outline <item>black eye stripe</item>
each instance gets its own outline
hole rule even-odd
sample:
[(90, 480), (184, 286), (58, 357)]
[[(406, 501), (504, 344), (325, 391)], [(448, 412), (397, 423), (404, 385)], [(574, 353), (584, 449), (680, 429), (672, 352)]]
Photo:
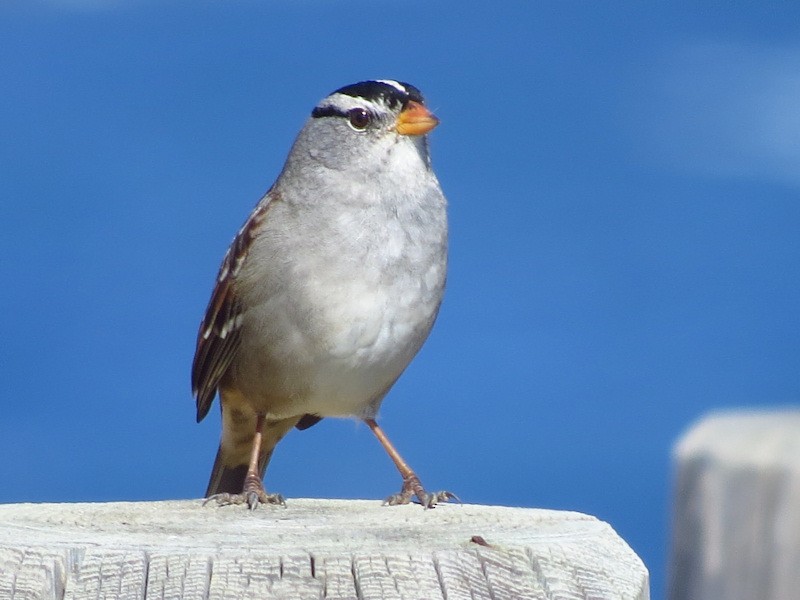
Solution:
[(337, 108), (333, 106), (327, 105), (329, 106), (318, 107), (314, 108), (311, 114), (312, 118), (318, 118), (335, 116), (336, 117), (348, 117), (348, 113)]
[(345, 111), (330, 105), (320, 107), (316, 107), (311, 114), (312, 118), (339, 117), (347, 119), (353, 123), (354, 112), (358, 111), (364, 115), (367, 120), (371, 120), (373, 117), (372, 113), (368, 110), (361, 107), (352, 108)]

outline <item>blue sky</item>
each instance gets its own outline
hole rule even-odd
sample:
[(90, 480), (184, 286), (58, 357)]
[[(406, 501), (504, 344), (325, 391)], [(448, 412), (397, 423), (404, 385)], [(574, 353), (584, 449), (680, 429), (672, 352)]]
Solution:
[[(367, 78), (397, 78), (419, 86), (442, 121), (431, 139), (434, 165), (450, 201), (451, 263), (447, 296), (431, 339), (383, 404), (382, 425), (429, 487), (452, 489), (468, 502), (579, 510), (609, 521), (651, 568), (654, 598), (662, 595), (667, 553), (672, 443), (694, 420), (716, 408), (796, 405), (800, 397), (800, 26), (800, 8), (780, 4), (573, 2), (472, 3), (303, 1), (294, 3), (52, 0), (5, 0), (0, 7), (0, 279), (0, 369), (4, 382), (4, 417), (0, 423), (0, 502), (148, 500), (199, 497), (205, 488), (220, 431), (217, 411), (197, 426), (188, 382), (195, 336), (220, 261), (232, 236), (279, 171), (291, 142), (317, 100), (340, 86)], [(397, 490), (398, 476), (367, 428), (350, 421), (327, 421), (283, 441), (267, 474), (267, 486), (288, 496), (381, 498)]]

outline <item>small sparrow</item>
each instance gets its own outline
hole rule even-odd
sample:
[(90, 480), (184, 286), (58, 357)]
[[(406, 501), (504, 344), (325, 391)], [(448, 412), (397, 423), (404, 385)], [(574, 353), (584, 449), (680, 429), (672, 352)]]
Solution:
[(415, 497), (425, 508), (456, 497), (449, 492), (428, 493), (374, 420), (383, 399), (425, 341), (437, 316), (445, 286), (447, 259), (446, 200), (431, 166), (426, 135), (439, 121), (426, 107), (419, 89), (395, 80), (374, 80), (348, 85), (327, 96), (315, 107), (291, 149), (282, 172), (239, 231), (224, 258), (198, 336), (191, 377), (199, 423), (207, 414), (218, 391), (222, 410), (222, 437), (205, 496), (221, 504), (284, 504), (281, 495), (265, 493), (262, 478), (275, 446), (293, 428), (306, 429), (326, 417), (356, 417), (366, 422), (402, 474), (402, 491), (387, 498), (386, 504), (406, 504)]

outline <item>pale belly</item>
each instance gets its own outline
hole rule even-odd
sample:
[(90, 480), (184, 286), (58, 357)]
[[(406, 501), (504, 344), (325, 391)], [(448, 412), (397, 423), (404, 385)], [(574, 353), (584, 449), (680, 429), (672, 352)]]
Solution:
[(365, 284), (334, 285), (322, 290), (312, 290), (309, 297), (325, 299), (320, 302), (297, 303), (296, 289), (292, 294), (294, 303), (276, 296), (258, 309), (244, 324), (258, 323), (258, 334), (246, 336), (254, 343), (240, 348), (233, 382), (251, 402), (255, 410), (275, 419), (302, 415), (371, 417), (375, 415), (385, 394), (407, 366), (426, 339), (437, 313), (443, 282), (443, 275), (407, 281), (386, 287)]

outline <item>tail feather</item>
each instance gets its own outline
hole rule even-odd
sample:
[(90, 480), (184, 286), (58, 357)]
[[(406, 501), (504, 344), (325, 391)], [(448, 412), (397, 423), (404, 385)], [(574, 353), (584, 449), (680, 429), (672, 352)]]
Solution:
[[(246, 463), (233, 466), (225, 466), (222, 456), (222, 446), (219, 447), (217, 453), (211, 473), (205, 496), (209, 497), (215, 494), (227, 493), (234, 494), (238, 494), (242, 492), (248, 467)], [(262, 458), (260, 469), (260, 476), (262, 480), (272, 454), (272, 449)]]
[[(223, 403), (223, 432), (222, 439), (215, 458), (206, 492), (206, 497), (221, 493), (238, 494), (242, 493), (247, 472), (255, 431), (255, 414), (245, 416), (241, 414), (231, 415)], [(259, 475), (262, 480), (276, 445), (299, 421), (300, 416), (276, 421), (267, 421), (264, 425), (262, 433), (262, 443), (258, 469)]]

